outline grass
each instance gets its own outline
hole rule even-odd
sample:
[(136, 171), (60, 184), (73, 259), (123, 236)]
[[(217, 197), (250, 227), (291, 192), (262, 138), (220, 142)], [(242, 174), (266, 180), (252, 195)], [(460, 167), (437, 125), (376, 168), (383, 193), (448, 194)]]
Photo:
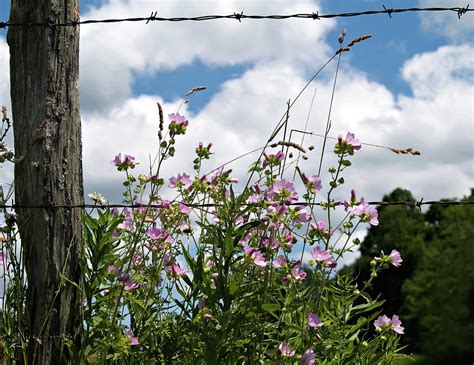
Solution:
[(404, 357), (398, 358), (392, 363), (395, 365), (404, 365), (421, 364), (424, 362), (425, 358), (423, 355), (419, 354), (414, 354), (412, 355), (407, 355), (407, 357)]

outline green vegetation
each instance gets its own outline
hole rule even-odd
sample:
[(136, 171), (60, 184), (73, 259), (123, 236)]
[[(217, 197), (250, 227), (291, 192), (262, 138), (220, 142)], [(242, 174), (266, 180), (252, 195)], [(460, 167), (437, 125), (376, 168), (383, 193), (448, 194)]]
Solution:
[[(417, 207), (405, 206), (386, 206), (379, 209), (380, 226), (371, 226), (365, 239), (360, 246), (362, 256), (351, 266), (343, 270), (356, 274), (359, 285), (368, 280), (370, 276), (369, 262), (383, 250), (387, 253), (393, 248), (401, 252), (404, 261), (400, 268), (392, 268), (380, 274), (374, 281), (372, 292), (374, 296), (380, 295), (386, 300), (384, 307), (387, 314), (399, 313), (406, 329), (402, 340), (407, 346), (406, 353), (422, 354), (423, 357), (415, 357), (416, 362), (406, 358), (397, 364), (411, 363), (444, 364), (472, 364), (474, 357), (474, 269), (472, 263), (474, 259), (474, 205), (457, 206), (432, 205), (424, 214)], [(396, 189), (390, 195), (384, 197), (384, 201), (415, 200), (410, 192), (402, 189)], [(474, 190), (466, 200), (473, 200)]]

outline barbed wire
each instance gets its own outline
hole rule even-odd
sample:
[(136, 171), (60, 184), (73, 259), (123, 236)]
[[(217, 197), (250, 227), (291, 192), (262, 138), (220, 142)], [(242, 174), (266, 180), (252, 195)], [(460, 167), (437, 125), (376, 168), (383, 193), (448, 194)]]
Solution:
[(469, 8), (469, 4), (464, 7), (428, 7), (422, 8), (418, 7), (404, 8), (387, 8), (383, 5), (383, 9), (377, 10), (370, 10), (358, 12), (352, 12), (325, 14), (319, 14), (319, 12), (279, 15), (248, 15), (243, 12), (224, 15), (209, 15), (190, 17), (159, 17), (157, 11), (152, 12), (150, 16), (146, 17), (115, 18), (107, 19), (95, 19), (72, 21), (60, 23), (56, 23), (50, 19), (45, 22), (28, 22), (24, 23), (0, 22), (0, 29), (8, 27), (47, 27), (51, 28), (83, 25), (92, 24), (105, 24), (131, 22), (146, 22), (147, 25), (150, 22), (181, 22), (188, 21), (195, 22), (225, 19), (241, 21), (246, 19), (253, 20), (265, 20), (305, 19), (316, 20), (344, 17), (344, 18), (380, 14), (387, 14), (391, 19), (393, 14), (411, 12), (455, 12), (459, 19), (465, 14), (474, 10)]
[[(64, 205), (60, 204), (54, 205), (31, 205), (9, 204), (0, 204), (0, 209), (90, 209), (123, 208), (139, 209), (147, 208), (159, 209), (167, 207), (169, 205), (157, 204), (80, 204)], [(423, 199), (416, 201), (396, 201), (392, 202), (380, 201), (369, 201), (368, 204), (378, 206), (410, 206), (420, 208), (425, 205), (434, 205), (455, 206), (474, 205), (474, 200), (459, 201), (459, 200), (424, 201)], [(209, 208), (218, 207), (223, 205), (212, 203), (192, 203), (178, 202), (190, 208)], [(288, 206), (317, 206), (326, 205), (327, 202), (318, 203), (318, 202), (311, 203), (305, 202), (296, 202), (286, 205)], [(338, 205), (343, 205), (343, 201), (332, 201), (331, 203)], [(258, 205), (254, 203), (245, 203), (243, 206)]]

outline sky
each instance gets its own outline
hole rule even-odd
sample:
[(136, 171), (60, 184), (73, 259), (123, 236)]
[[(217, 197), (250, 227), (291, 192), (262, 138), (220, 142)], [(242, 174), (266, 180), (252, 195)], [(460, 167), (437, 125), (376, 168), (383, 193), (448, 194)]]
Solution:
[[(337, 37), (345, 28), (347, 41), (367, 33), (373, 36), (342, 55), (331, 116), (331, 137), (352, 132), (363, 142), (397, 148), (411, 147), (421, 152), (420, 156), (398, 155), (385, 149), (366, 146), (353, 158), (353, 165), (345, 176), (347, 182), (338, 195), (346, 200), (352, 188), (369, 200), (378, 200), (398, 187), (409, 189), (417, 199), (431, 200), (468, 195), (474, 184), (474, 14), (469, 12), (459, 19), (456, 13), (406, 13), (398, 14), (315, 20), (219, 20), (196, 23), (143, 23), (81, 26), (80, 81), (85, 193), (98, 191), (112, 202), (120, 202), (122, 176), (109, 163), (117, 153), (134, 155), (140, 163), (136, 172), (146, 173), (158, 147), (156, 101), (162, 103), (166, 114), (176, 111), (185, 93), (195, 86), (206, 85), (207, 89), (194, 95), (180, 110), (190, 121), (188, 134), (178, 141), (176, 158), (163, 168), (163, 176), (167, 178), (192, 169), (193, 150), (200, 141), (213, 144), (214, 158), (204, 167), (209, 170), (242, 154), (264, 145), (286, 108), (286, 102), (293, 99), (312, 76), (339, 48)], [(150, 16), (152, 11), (158, 11), (158, 16), (192, 16), (241, 12), (248, 14), (332, 13), (369, 10), (405, 6), (465, 6), (455, 1), (381, 1), (279, 0), (229, 0), (225, 1), (195, 0), (152, 1), (134, 0), (81, 0), (81, 19), (90, 19)], [(332, 62), (308, 88), (291, 110), (289, 124), (290, 129), (303, 129), (308, 120), (307, 131), (323, 134), (326, 124), (336, 63)], [(9, 105), (8, 49), (4, 30), (0, 33), (0, 103)], [(317, 173), (322, 141), (320, 137), (306, 137), (303, 145), (316, 147), (301, 166), (309, 174)], [(229, 165), (238, 177), (244, 179), (248, 167), (258, 153)], [(0, 4), (0, 21), (8, 19), (8, 0)], [(13, 172), (4, 168), (0, 172), (1, 182), (12, 181)], [(327, 191), (328, 176), (324, 172), (321, 177)], [(323, 164), (323, 173), (333, 161), (329, 158)], [(301, 142), (301, 135), (295, 134), (294, 142)]]

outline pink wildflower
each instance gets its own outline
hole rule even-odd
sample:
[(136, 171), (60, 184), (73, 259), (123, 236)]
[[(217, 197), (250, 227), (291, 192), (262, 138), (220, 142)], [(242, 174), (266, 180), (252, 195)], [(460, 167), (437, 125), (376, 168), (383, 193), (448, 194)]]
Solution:
[(344, 143), (345, 143), (351, 146), (353, 150), (360, 150), (361, 148), (361, 144), (359, 140), (355, 139), (355, 135), (352, 133), (348, 132), (346, 136), (346, 139), (343, 139), (342, 135), (339, 135), (338, 138), (338, 142), (340, 145)]
[(295, 186), (293, 182), (282, 179), (275, 182), (273, 186), (268, 190), (268, 196), (272, 201), (277, 202), (282, 202), (285, 204), (292, 204), (298, 200), (298, 195), (295, 189)]
[(304, 353), (301, 359), (301, 364), (304, 365), (316, 365), (316, 361), (314, 353), (312, 349), (307, 349)]
[(168, 187), (172, 188), (179, 187), (184, 187), (191, 184), (191, 181), (190, 176), (184, 173), (182, 175), (180, 174), (179, 173), (177, 177), (171, 177), (169, 180), (169, 182)]
[(267, 266), (268, 262), (266, 259), (265, 255), (256, 248), (254, 247), (245, 247), (244, 250), (244, 254), (248, 257), (252, 259), (254, 264), (258, 266), (263, 267)]
[(119, 280), (123, 283), (125, 292), (126, 291), (132, 291), (136, 290), (139, 286), (140, 285), (132, 281), (131, 276), (128, 274), (122, 273), (119, 278)]
[(123, 163), (128, 166), (132, 166), (133, 165), (134, 167), (135, 163), (135, 157), (134, 157), (130, 155), (126, 155), (125, 154)]
[(323, 324), (320, 319), (316, 314), (310, 312), (308, 315), (308, 325), (313, 328), (318, 328), (323, 326)]
[(382, 249), (381, 251), (381, 256), (379, 257), (375, 257), (373, 258), (377, 261), (382, 261), (387, 262), (391, 264), (396, 267), (400, 267), (403, 260), (401, 257), (400, 253), (396, 250), (392, 250), (390, 254), (391, 255), (385, 255)]
[(360, 141), (356, 139), (353, 133), (348, 132), (345, 139), (344, 139), (342, 135), (338, 135), (338, 143), (335, 145), (334, 152), (339, 155), (353, 155), (355, 151), (357, 151), (361, 149), (361, 145)]
[(376, 329), (380, 329), (385, 326), (391, 323), (390, 318), (385, 315), (381, 315), (383, 316), (379, 316), (374, 322), (374, 327), (375, 325)]
[(140, 266), (143, 262), (143, 256), (139, 253), (138, 252), (134, 254), (132, 260), (133, 265), (136, 267)]
[(139, 340), (138, 337), (134, 337), (134, 334), (132, 330), (128, 330), (126, 334), (129, 339), (131, 343), (131, 344), (129, 345), (134, 346), (139, 344)]
[(374, 327), (375, 325), (377, 331), (381, 331), (386, 329), (390, 329), (397, 333), (398, 334), (404, 334), (404, 327), (401, 326), (402, 323), (397, 315), (393, 315), (391, 319), (385, 315), (382, 315), (377, 318), (374, 322)]
[(178, 113), (170, 113), (172, 114), (168, 114), (168, 116), (171, 122), (173, 122), (183, 127), (187, 127), (189, 122), (188, 121), (186, 118)]
[(283, 256), (279, 256), (275, 258), (272, 263), (273, 267), (278, 268), (280, 268), (286, 264), (287, 262), (286, 258)]
[(245, 247), (244, 250), (245, 255), (249, 256), (250, 258), (257, 250), (257, 248), (253, 247)]
[(178, 264), (173, 264), (168, 267), (168, 271), (172, 277), (180, 278), (186, 275), (187, 271), (179, 266)]
[(302, 281), (306, 278), (307, 274), (304, 270), (301, 270), (300, 266), (296, 266), (292, 269), (291, 273), (292, 277), (297, 280)]
[(161, 200), (160, 203), (163, 208), (168, 209), (171, 207), (171, 201), (169, 200), (164, 199), (166, 200)]
[(122, 157), (120, 152), (119, 154), (115, 156), (114, 160), (111, 161), (111, 163), (118, 167), (121, 163), (122, 161)]
[(295, 221), (302, 223), (305, 223), (311, 220), (311, 214), (307, 209), (305, 206), (300, 206), (295, 209), (296, 217)]
[(179, 208), (180, 213), (187, 215), (191, 212), (191, 209), (186, 205), (180, 202), (178, 206)]
[(117, 229), (120, 230), (133, 231), (133, 223), (132, 219), (128, 219), (128, 218), (121, 223), (117, 226)]
[(235, 227), (240, 227), (238, 226), (244, 225), (242, 224), (246, 221), (245, 220), (243, 216), (238, 216), (240, 217), (237, 217), (234, 224), (235, 224)]
[(163, 264), (164, 266), (168, 266), (175, 262), (175, 257), (167, 253), (165, 253), (163, 257)]
[(278, 347), (283, 357), (284, 356), (291, 357), (295, 355), (296, 351), (291, 348), (286, 342), (282, 341)]
[(268, 261), (266, 261), (266, 256), (259, 251), (256, 251), (253, 255), (253, 260), (255, 265), (262, 267), (266, 267), (268, 263)]
[(247, 203), (251, 204), (255, 204), (261, 202), (263, 199), (262, 195), (260, 194), (255, 193), (251, 195), (250, 196), (247, 200)]
[(337, 262), (333, 259), (330, 252), (321, 248), (317, 246), (315, 246), (311, 251), (311, 253), (315, 261), (320, 262), (325, 267), (334, 268), (337, 266)]
[(352, 133), (348, 132), (346, 138), (346, 142), (352, 146), (354, 150), (360, 150), (361, 148), (361, 144), (359, 140), (354, 137), (356, 136)]
[(316, 175), (308, 176), (307, 176), (303, 173), (302, 175), (304, 184), (311, 193), (315, 193), (318, 192), (322, 190), (322, 183), (320, 177)]
[(116, 277), (118, 277), (122, 275), (122, 270), (118, 267), (113, 265), (109, 265), (107, 268), (107, 272), (110, 274), (111, 274)]
[(127, 291), (133, 291), (139, 288), (139, 284), (134, 282), (130, 279), (124, 282), (124, 290)]
[(324, 221), (320, 220), (315, 223), (317, 224), (312, 223), (311, 222), (310, 227), (313, 231), (314, 230), (322, 232), (324, 231), (325, 223)]
[(267, 155), (265, 152), (264, 155), (263, 168), (264, 168), (269, 165), (279, 165), (281, 161), (283, 161), (285, 157), (284, 153), (280, 150), (275, 154)]
[(117, 154), (114, 159), (110, 162), (117, 167), (119, 171), (122, 170), (129, 168), (133, 168), (139, 163), (135, 162), (135, 157), (134, 157), (130, 155), (125, 155), (123, 161), (122, 158), (121, 153)]
[(273, 204), (267, 208), (267, 214), (271, 215), (282, 216), (288, 211), (287, 205)]
[(396, 333), (400, 334), (404, 334), (404, 327), (400, 326), (402, 325), (402, 323), (397, 315), (393, 315), (391, 320), (391, 324), (392, 328)]
[(233, 178), (231, 178), (230, 175), (231, 174), (233, 170), (231, 169), (224, 171), (224, 167), (220, 167), (220, 168), (214, 171), (211, 177), (211, 181), (212, 183), (223, 182), (227, 184), (230, 183), (237, 183), (239, 179)]
[(390, 257), (390, 261), (393, 266), (397, 267), (401, 266), (401, 262), (404, 260), (401, 257), (400, 252), (399, 252), (396, 250), (392, 250), (389, 256)]
[(378, 217), (378, 213), (375, 207), (371, 206), (367, 203), (365, 202), (364, 198), (361, 198), (361, 200), (359, 204), (355, 206), (348, 208), (349, 211), (354, 215), (359, 216), (362, 222), (369, 222), (371, 225), (376, 226), (379, 224)]
[(152, 240), (157, 241), (164, 243), (172, 243), (172, 238), (170, 234), (165, 231), (155, 227), (151, 227), (147, 232), (147, 236)]
[(273, 237), (270, 239), (267, 237), (266, 237), (262, 239), (262, 244), (264, 247), (269, 248), (275, 251), (277, 251), (280, 247), (280, 245), (278, 241), (275, 237)]

